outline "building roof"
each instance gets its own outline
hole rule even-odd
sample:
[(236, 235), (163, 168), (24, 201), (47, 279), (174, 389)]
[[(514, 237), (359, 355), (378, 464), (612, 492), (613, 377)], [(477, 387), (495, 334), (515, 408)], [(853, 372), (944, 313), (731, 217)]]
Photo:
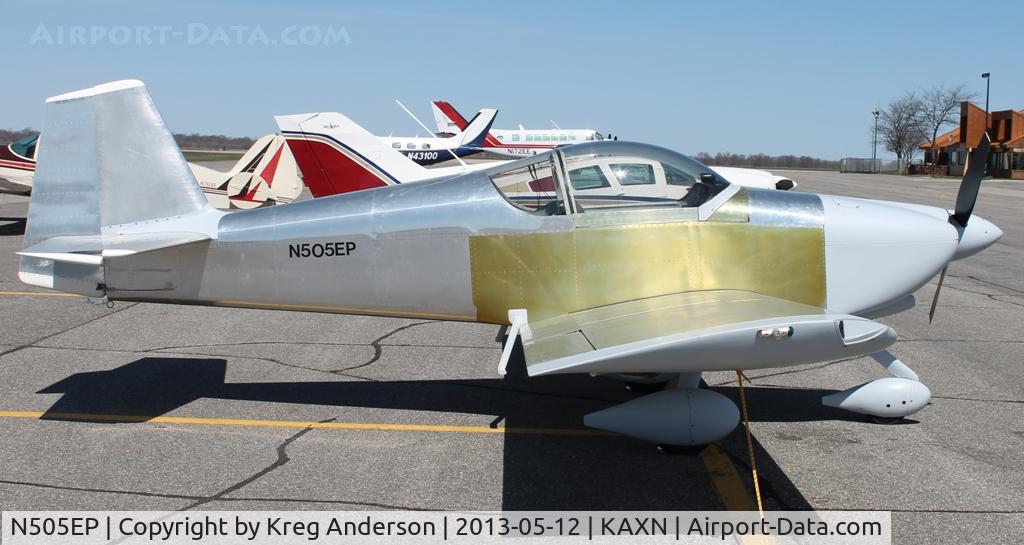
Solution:
[(1024, 135), (1023, 135), (1015, 139), (1007, 141), (1002, 144), (1004, 147), (1009, 148), (1017, 149), (1024, 148)]
[(920, 149), (930, 149), (934, 147), (938, 147), (940, 148), (958, 144), (960, 141), (960, 128), (958, 127), (950, 131), (937, 137), (934, 142), (930, 141), (923, 143), (920, 147)]

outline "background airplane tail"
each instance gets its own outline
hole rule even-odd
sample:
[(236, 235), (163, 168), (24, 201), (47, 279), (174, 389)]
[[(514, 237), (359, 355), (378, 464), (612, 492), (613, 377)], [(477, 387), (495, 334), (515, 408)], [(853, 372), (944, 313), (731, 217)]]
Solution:
[(425, 179), (436, 175), (390, 147), (378, 138), (344, 115), (334, 112), (276, 116), (275, 120), (293, 155), (306, 185), (314, 197), (319, 197)]
[(302, 192), (303, 183), (293, 156), (284, 137), (272, 133), (257, 140), (228, 172), (212, 169), (197, 163), (189, 163), (190, 168), (212, 204), (221, 209), (247, 209), (294, 201)]
[(481, 109), (468, 124), (465, 129), (459, 136), (460, 140), (460, 146), (477, 148), (483, 146), (489, 134), (490, 129), (496, 117), (497, 113), (497, 109)]
[(469, 124), (467, 120), (447, 101), (436, 100), (431, 103), (431, 105), (438, 131), (442, 133), (457, 134), (466, 128)]
[[(432, 107), (439, 132), (448, 132), (458, 135), (463, 131), (470, 132), (471, 121), (467, 121), (448, 101), (437, 100), (432, 102)], [(497, 147), (503, 143), (489, 133), (493, 120), (493, 118), (483, 133), (479, 142), (472, 147)], [(482, 113), (491, 110), (485, 109), (478, 113), (474, 120), (477, 120)], [(497, 110), (494, 110), (496, 116)], [(471, 144), (463, 144), (468, 146)]]
[(201, 214), (217, 214), (203, 194), (142, 82), (126, 79), (54, 97), (46, 101), (44, 127), (46, 142), (39, 154), (18, 276), (26, 283), (90, 295), (105, 293), (104, 259), (210, 238), (202, 233), (168, 232), (169, 226)]

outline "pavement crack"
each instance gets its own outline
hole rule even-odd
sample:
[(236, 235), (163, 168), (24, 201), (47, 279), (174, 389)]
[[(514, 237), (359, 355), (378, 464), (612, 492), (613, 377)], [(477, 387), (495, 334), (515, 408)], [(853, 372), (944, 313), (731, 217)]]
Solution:
[(110, 312), (101, 315), (51, 334), (49, 334), (29, 342), (9, 349), (4, 351), (0, 352), (0, 357), (23, 350), (24, 349), (34, 347), (36, 344), (85, 326), (133, 307), (138, 303), (125, 303), (120, 308), (116, 308)]
[[(823, 369), (835, 365), (858, 359), (863, 356), (857, 356), (833, 361), (822, 364), (776, 372), (756, 375), (752, 374), (746, 375), (752, 380), (761, 379), (810, 371)], [(711, 384), (709, 386), (722, 386), (735, 383), (737, 379), (733, 378), (719, 383)]]
[(154, 350), (143, 353), (153, 353), (182, 355), (201, 356), (228, 357), (239, 357), (267, 362), (289, 368), (345, 377), (361, 380), (372, 380), (368, 378), (337, 371), (332, 371), (288, 363), (271, 357), (247, 355), (245, 356), (240, 356), (233, 354), (229, 354), (205, 352), (193, 352), (171, 351)]
[(933, 395), (931, 399), (938, 399), (958, 401), (966, 401), (990, 403), (1024, 404), (1024, 400), (1002, 399), (992, 399), (976, 398), (956, 396), (951, 396)]
[(424, 321), (420, 322), (416, 322), (398, 327), (374, 340), (370, 344), (374, 349), (375, 352), (372, 358), (367, 362), (354, 366), (332, 370), (331, 373), (338, 373), (363, 368), (371, 365), (377, 362), (381, 358), (382, 352), (381, 342), (390, 337), (398, 333), (416, 326), (433, 323), (436, 321)]
[(319, 499), (283, 498), (261, 497), (240, 497), (237, 496), (229, 498), (222, 498), (218, 501), (231, 502), (267, 502), (290, 503), (318, 504), (327, 505), (345, 505), (367, 507), (390, 510), (427, 511), (433, 511), (437, 509), (425, 507), (415, 507), (396, 504), (350, 500)]
[[(166, 493), (147, 492), (132, 490), (125, 490), (82, 487), (13, 480), (0, 480), (0, 484), (69, 492), (78, 492), (99, 494), (120, 495), (199, 502), (208, 500), (208, 496)], [(299, 503), (325, 505), (345, 505), (395, 510), (428, 511), (433, 509), (426, 507), (407, 506), (396, 504), (339, 499), (315, 499), (260, 497), (236, 497), (219, 497), (216, 501), (229, 502), (258, 502)]]
[(75, 492), (82, 492), (108, 494), (127, 495), (143, 497), (171, 499), (198, 500), (204, 498), (201, 496), (164, 493), (158, 493), (129, 490), (106, 489), (52, 484), (23, 481), (7, 480), (0, 480), (0, 484), (55, 490)]
[[(179, 510), (182, 511), (187, 511), (206, 504), (223, 499), (227, 495), (244, 487), (258, 480), (285, 465), (290, 461), (287, 451), (288, 447), (300, 438), (314, 429), (311, 427), (306, 427), (285, 439), (276, 449), (277, 456), (276, 460), (267, 466), (246, 478), (232, 485), (213, 495), (197, 500), (191, 504)], [(322, 424), (334, 421), (336, 417), (317, 422)]]
[(965, 277), (978, 282), (979, 282), (1003, 289), (1017, 293), (1024, 294), (1024, 290), (1022, 290), (979, 278), (977, 276), (969, 275)]
[(1003, 299), (999, 299), (999, 297), (1005, 297), (1016, 296), (1012, 294), (990, 293), (968, 289), (958, 286), (943, 286), (948, 289), (952, 289), (958, 291), (983, 296), (993, 301), (1012, 305), (1022, 307), (1024, 307), (1024, 303), (1020, 303), (1015, 301), (1011, 301)]

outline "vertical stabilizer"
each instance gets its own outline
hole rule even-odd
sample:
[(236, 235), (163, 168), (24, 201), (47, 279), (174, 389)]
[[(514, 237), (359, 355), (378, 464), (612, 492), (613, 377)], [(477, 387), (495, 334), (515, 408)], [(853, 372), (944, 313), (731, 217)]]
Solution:
[[(18, 276), (27, 283), (86, 294), (103, 291), (103, 259), (112, 244), (120, 244), (119, 255), (145, 247), (147, 251), (183, 237), (166, 235), (167, 226), (201, 212), (217, 212), (209, 205), (142, 82), (135, 80), (122, 80), (50, 98), (46, 100), (44, 126), (46, 145), (40, 148)], [(145, 232), (161, 233), (144, 244), (118, 237)], [(151, 222), (162, 218), (174, 218), (175, 222)], [(197, 239), (208, 236), (204, 234), (184, 238)]]

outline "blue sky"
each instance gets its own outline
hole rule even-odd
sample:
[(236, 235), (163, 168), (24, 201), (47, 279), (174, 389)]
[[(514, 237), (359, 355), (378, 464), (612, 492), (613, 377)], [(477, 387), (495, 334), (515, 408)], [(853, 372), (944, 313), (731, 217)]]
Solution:
[[(146, 82), (172, 131), (254, 136), (274, 131), (273, 114), (336, 110), (345, 113), (379, 135), (423, 133), (392, 101), (397, 97), (429, 124), (429, 99), (447, 98), (468, 115), (480, 107), (500, 107), (497, 127), (549, 128), (551, 119), (563, 127), (589, 127), (686, 152), (789, 153), (831, 158), (870, 155), (871, 110), (907, 90), (939, 84), (965, 84), (984, 95), (980, 72), (992, 72), (992, 109), (1024, 108), (1024, 61), (1015, 32), (1024, 13), (1024, 6), (1012, 2), (995, 9), (972, 8), (962, 2), (798, 2), (629, 2), (592, 0), (584, 2), (408, 2), (120, 1), (6, 0), (0, 26), (0, 39), (8, 76), (0, 87), (0, 128), (41, 127), (44, 97), (114, 79), (139, 78)], [(72, 26), (109, 35), (69, 44)], [(137, 27), (150, 28), (148, 44)], [(297, 32), (312, 26), (304, 40)]]

